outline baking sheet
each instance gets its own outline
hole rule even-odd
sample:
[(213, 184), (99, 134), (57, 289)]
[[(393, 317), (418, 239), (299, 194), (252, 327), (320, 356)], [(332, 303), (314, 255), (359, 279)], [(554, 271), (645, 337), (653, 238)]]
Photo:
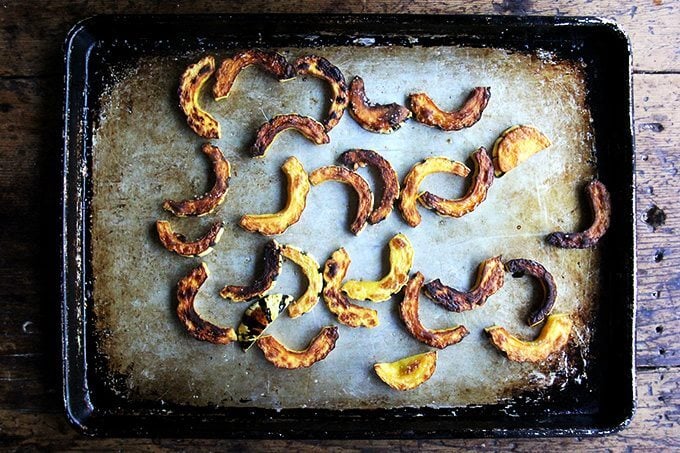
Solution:
[[(201, 55), (143, 59), (134, 68), (112, 67), (116, 80), (105, 94), (93, 140), (92, 244), (97, 347), (108, 359), (109, 372), (123, 378), (127, 397), (137, 400), (151, 399), (183, 404), (277, 408), (382, 408), (412, 406), (447, 407), (493, 403), (528, 389), (564, 385), (565, 380), (582, 380), (589, 351), (593, 311), (597, 304), (599, 254), (598, 250), (560, 250), (544, 246), (543, 238), (549, 231), (581, 228), (583, 207), (579, 196), (584, 183), (594, 175), (593, 148), (582, 68), (578, 63), (553, 61), (551, 54), (528, 55), (491, 49), (417, 47), (336, 47), (282, 50), (289, 58), (312, 52), (326, 57), (341, 69), (348, 81), (356, 74), (364, 77), (368, 97), (374, 102), (405, 102), (408, 93), (424, 89), (445, 109), (459, 105), (473, 86), (491, 86), (491, 100), (479, 123), (467, 130), (447, 134), (411, 121), (389, 137), (364, 131), (347, 114), (331, 133), (331, 144), (317, 147), (292, 131), (280, 135), (264, 160), (251, 159), (245, 152), (258, 126), (274, 114), (296, 112), (319, 118), (325, 116), (327, 91), (323, 82), (311, 78), (279, 83), (252, 67), (241, 74), (229, 98), (216, 104), (206, 97), (203, 104), (222, 124), (223, 139), (214, 140), (234, 166), (228, 199), (216, 215), (198, 219), (170, 219), (177, 230), (195, 238), (212, 220), (223, 219), (227, 224), (224, 236), (211, 255), (204, 258), (212, 274), (199, 296), (197, 308), (215, 323), (235, 326), (247, 305), (224, 302), (216, 293), (225, 284), (246, 284), (252, 277), (265, 238), (245, 232), (236, 224), (243, 213), (278, 211), (282, 203), (283, 180), (279, 167), (292, 154), (309, 170), (336, 162), (340, 152), (357, 147), (377, 150), (391, 162), (402, 179), (411, 166), (427, 156), (441, 155), (463, 161), (479, 146), (490, 148), (498, 134), (513, 124), (534, 124), (553, 141), (553, 146), (493, 183), (487, 200), (471, 214), (459, 219), (443, 219), (421, 208), (423, 223), (413, 230), (396, 213), (355, 237), (347, 230), (356, 203), (348, 187), (330, 182), (311, 189), (303, 219), (276, 240), (302, 248), (322, 263), (337, 247), (345, 246), (353, 260), (347, 278), (377, 278), (386, 271), (386, 243), (397, 231), (407, 234), (415, 249), (414, 270), (458, 288), (472, 285), (479, 261), (501, 253), (505, 259), (523, 257), (537, 260), (553, 273), (559, 288), (555, 310), (573, 313), (576, 325), (568, 353), (559, 356), (550, 368), (510, 362), (495, 351), (481, 331), (496, 322), (523, 336), (537, 333), (523, 324), (538, 286), (528, 279), (506, 279), (506, 285), (481, 308), (461, 314), (448, 313), (421, 297), (421, 317), (428, 327), (439, 328), (462, 323), (472, 332), (465, 340), (440, 352), (437, 371), (429, 382), (411, 392), (395, 392), (373, 375), (372, 365), (429, 349), (409, 336), (398, 317), (397, 304), (401, 296), (370, 307), (378, 309), (381, 325), (374, 329), (352, 329), (341, 325), (337, 346), (327, 359), (306, 370), (276, 370), (254, 347), (245, 355), (237, 345), (215, 346), (189, 338), (175, 318), (174, 290), (177, 280), (200, 261), (176, 256), (160, 247), (153, 228), (155, 219), (171, 217), (160, 208), (164, 198), (180, 199), (204, 192), (210, 185), (208, 164), (199, 149), (204, 141), (190, 130), (178, 110), (176, 92), (178, 74)], [(268, 331), (293, 348), (303, 348), (321, 326), (336, 323), (321, 300), (312, 312), (297, 320), (281, 317)], [(462, 194), (465, 185), (454, 177), (433, 174), (422, 186), (446, 197)], [(297, 268), (287, 261), (274, 291), (298, 294), (302, 288)]]

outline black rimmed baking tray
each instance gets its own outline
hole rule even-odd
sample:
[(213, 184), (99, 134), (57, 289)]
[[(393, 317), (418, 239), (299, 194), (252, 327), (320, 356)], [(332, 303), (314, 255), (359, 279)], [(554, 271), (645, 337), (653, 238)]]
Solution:
[[(68, 419), (84, 433), (95, 435), (327, 438), (397, 438), (475, 436), (579, 436), (611, 433), (627, 425), (635, 408), (634, 357), (635, 271), (633, 151), (631, 120), (630, 48), (626, 37), (615, 25), (597, 19), (571, 18), (454, 16), (212, 15), (208, 16), (104, 16), (86, 20), (72, 29), (66, 43), (63, 180), (63, 223), (61, 256), (64, 399)], [(120, 389), (125, 376), (118, 378), (107, 371), (107, 358), (96, 346), (101, 333), (95, 320), (93, 287), (97, 276), (93, 269), (93, 136), (110, 79), (111, 65), (132, 65), (148, 56), (171, 57), (193, 52), (223, 51), (235, 48), (305, 48), (327, 46), (403, 48), (431, 48), (437, 46), (499, 49), (526, 54), (549, 53), (556, 58), (581, 62), (587, 89), (586, 101), (590, 111), (598, 178), (610, 188), (613, 207), (612, 226), (600, 248), (599, 287), (600, 295), (593, 326), (592, 355), (583, 380), (568, 381), (558, 388), (522, 392), (501, 403), (451, 407), (372, 407), (367, 409), (322, 407), (271, 408), (169, 403), (160, 398), (128, 399)]]

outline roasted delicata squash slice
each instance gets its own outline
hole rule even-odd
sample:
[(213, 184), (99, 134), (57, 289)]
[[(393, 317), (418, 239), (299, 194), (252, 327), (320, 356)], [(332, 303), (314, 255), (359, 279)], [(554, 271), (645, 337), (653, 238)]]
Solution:
[(415, 165), (409, 172), (405, 178), (398, 205), (404, 219), (410, 226), (415, 227), (419, 225), (421, 221), (421, 216), (417, 210), (417, 203), (419, 186), (427, 175), (441, 172), (450, 173), (458, 176), (465, 177), (470, 173), (470, 169), (461, 162), (453, 161), (445, 157), (430, 157)]
[(309, 75), (326, 81), (330, 85), (331, 91), (331, 104), (327, 118), (322, 122), (327, 133), (336, 126), (342, 117), (349, 101), (348, 90), (345, 79), (341, 71), (327, 60), (325, 58), (314, 55), (307, 55), (296, 60), (293, 65), (298, 75)]
[(516, 125), (505, 130), (495, 142), (493, 147), (492, 154), (496, 177), (501, 176), (511, 170), (530, 157), (551, 145), (551, 141), (535, 127), (527, 125)]
[(216, 119), (204, 110), (199, 104), (199, 96), (202, 89), (208, 79), (212, 76), (215, 71), (215, 61), (213, 56), (206, 56), (196, 63), (189, 66), (181, 76), (178, 92), (180, 106), (187, 118), (188, 125), (200, 136), (209, 139), (213, 139), (220, 138), (220, 126)]
[(343, 183), (351, 186), (356, 192), (358, 196), (358, 207), (355, 219), (350, 226), (350, 229), (353, 234), (357, 235), (362, 231), (366, 224), (373, 205), (373, 194), (367, 182), (357, 173), (346, 168), (338, 166), (326, 166), (317, 169), (310, 173), (309, 178), (310, 182), (315, 186), (327, 181), (334, 181)]
[(410, 107), (415, 119), (419, 122), (426, 125), (438, 128), (445, 131), (456, 131), (465, 128), (469, 128), (481, 119), (482, 114), (488, 103), (490, 96), (490, 87), (475, 87), (459, 110), (447, 112), (438, 107), (430, 97), (425, 93), (417, 93), (409, 95), (410, 103)]
[(368, 218), (369, 224), (376, 224), (385, 219), (392, 211), (395, 200), (398, 198), (400, 189), (398, 175), (390, 163), (375, 151), (360, 149), (353, 149), (345, 152), (339, 157), (342, 164), (355, 170), (368, 165), (377, 169), (379, 173), (383, 188), (381, 199), (379, 200)]
[(220, 290), (220, 296), (226, 299), (230, 299), (234, 302), (241, 302), (250, 300), (262, 296), (268, 291), (274, 287), (281, 270), (282, 264), (282, 255), (280, 245), (274, 240), (270, 240), (264, 245), (263, 262), (263, 271), (262, 275), (254, 280), (252, 284), (244, 286), (232, 285), (226, 286)]
[(351, 261), (349, 255), (343, 247), (334, 252), (324, 265), (323, 278), (325, 283), (322, 295), (330, 311), (337, 316), (339, 322), (351, 327), (376, 327), (379, 323), (377, 311), (350, 303), (346, 295), (342, 292), (341, 288), (342, 282), (346, 275), (347, 270)]
[(424, 291), (427, 296), (436, 303), (450, 311), (459, 312), (470, 310), (485, 303), (488, 297), (496, 293), (504, 285), (504, 276), (505, 270), (500, 255), (483, 261), (478, 267), (476, 283), (469, 291), (460, 291), (445, 285), (438, 279), (431, 281), (424, 285)]
[(526, 362), (539, 363), (545, 360), (552, 354), (560, 351), (567, 345), (573, 324), (573, 322), (568, 314), (556, 313), (549, 316), (538, 337), (532, 341), (523, 341), (512, 335), (505, 328), (498, 326), (493, 326), (485, 329), (493, 345), (507, 355), (508, 359), (519, 362)]
[(282, 294), (273, 294), (259, 298), (250, 305), (243, 314), (241, 322), (237, 328), (237, 337), (240, 344), (245, 352), (262, 336), (265, 331), (278, 317), (286, 308), (293, 299), (291, 296)]
[(418, 201), (424, 206), (435, 211), (439, 215), (457, 218), (470, 213), (486, 199), (487, 193), (493, 182), (494, 176), (494, 170), (492, 162), (485, 149), (482, 147), (473, 153), (471, 157), (475, 164), (475, 169), (472, 178), (472, 182), (466, 194), (460, 198), (451, 200), (443, 198), (426, 191), (419, 196)]
[(374, 364), (374, 369), (379, 378), (388, 385), (397, 390), (408, 390), (416, 388), (431, 378), (436, 369), (437, 351), (430, 351), (428, 352), (407, 357), (394, 362), (386, 363), (378, 363)]
[(178, 302), (177, 313), (179, 319), (190, 335), (199, 340), (219, 344), (227, 344), (237, 339), (237, 335), (233, 328), (229, 327), (221, 327), (204, 320), (196, 311), (194, 307), (194, 302), (198, 292), (209, 276), (209, 271), (206, 263), (202, 263), (191, 271), (177, 283), (177, 298)]
[(306, 368), (324, 359), (335, 347), (336, 342), (339, 336), (337, 326), (325, 326), (311, 342), (305, 350), (299, 351), (289, 349), (272, 336), (263, 336), (257, 340), (257, 345), (263, 352), (266, 359), (277, 367), (285, 369), (291, 369)]
[(264, 157), (267, 151), (279, 133), (289, 129), (293, 129), (297, 131), (305, 137), (317, 145), (326, 144), (330, 142), (330, 138), (325, 131), (324, 126), (313, 118), (296, 114), (276, 115), (259, 128), (256, 135), (256, 139), (250, 150), (251, 157)]
[(387, 300), (394, 294), (400, 291), (403, 286), (408, 282), (408, 276), (413, 263), (414, 250), (410, 242), (406, 236), (402, 234), (398, 234), (389, 241), (390, 259), (390, 270), (383, 278), (377, 281), (365, 281), (349, 280), (342, 286), (342, 290), (351, 298), (357, 300), (367, 300), (378, 302)]
[(506, 270), (512, 273), (514, 277), (521, 277), (527, 274), (532, 276), (538, 280), (543, 288), (544, 298), (540, 306), (529, 315), (527, 322), (530, 326), (536, 325), (543, 321), (552, 311), (557, 295), (557, 288), (553, 276), (538, 262), (526, 259), (514, 259), (508, 261), (505, 265)]
[(224, 230), (224, 222), (220, 221), (213, 223), (207, 233), (197, 240), (189, 243), (184, 235), (174, 232), (169, 221), (157, 220), (156, 226), (160, 241), (165, 248), (182, 256), (189, 257), (197, 257), (204, 256), (212, 252), (212, 247), (219, 242)]
[(229, 186), (231, 168), (229, 162), (218, 147), (206, 143), (202, 147), (202, 152), (208, 156), (211, 161), (213, 170), (215, 177), (215, 182), (212, 188), (206, 194), (191, 199), (180, 201), (166, 200), (163, 204), (163, 208), (168, 211), (179, 217), (196, 216), (203, 216), (213, 212), (224, 202)]
[(300, 267), (308, 282), (307, 290), (296, 300), (289, 305), (288, 309), (288, 313), (291, 318), (295, 318), (310, 311), (316, 304), (321, 293), (323, 285), (323, 280), (319, 265), (315, 259), (310, 255), (295, 247), (288, 245), (282, 245), (281, 250), (282, 256), (296, 264)]
[(424, 327), (419, 318), (419, 296), (423, 283), (425, 277), (418, 271), (408, 282), (405, 289), (404, 298), (400, 306), (400, 315), (408, 330), (411, 335), (420, 341), (432, 347), (442, 349), (448, 346), (459, 343), (469, 332), (465, 326), (461, 325), (444, 329), (431, 330)]
[(246, 230), (252, 232), (256, 232), (267, 236), (283, 234), (290, 226), (298, 222), (306, 205), (306, 201), (310, 186), (308, 175), (302, 165), (296, 157), (290, 157), (285, 162), (281, 168), (287, 179), (287, 202), (283, 209), (276, 213), (268, 214), (244, 215), (239, 222), (240, 226)]
[(391, 133), (399, 129), (403, 123), (411, 117), (411, 111), (405, 107), (395, 103), (385, 104), (371, 104), (366, 96), (364, 83), (361, 77), (357, 76), (351, 81), (349, 92), (349, 111), (351, 115), (363, 129), (373, 132), (385, 134)]
[(215, 100), (221, 100), (227, 97), (237, 77), (242, 70), (251, 65), (255, 65), (275, 76), (280, 81), (290, 80), (296, 76), (295, 71), (292, 65), (288, 63), (284, 56), (272, 51), (265, 51), (254, 49), (237, 52), (233, 57), (225, 59), (221, 64), (217, 71), (215, 84), (213, 87), (213, 93)]
[(554, 246), (562, 248), (576, 248), (581, 249), (594, 247), (609, 228), (611, 213), (611, 202), (609, 193), (604, 184), (597, 180), (593, 180), (585, 186), (585, 191), (589, 200), (593, 219), (592, 225), (587, 229), (581, 232), (570, 233), (560, 232), (554, 232), (548, 235), (546, 239), (548, 243)]

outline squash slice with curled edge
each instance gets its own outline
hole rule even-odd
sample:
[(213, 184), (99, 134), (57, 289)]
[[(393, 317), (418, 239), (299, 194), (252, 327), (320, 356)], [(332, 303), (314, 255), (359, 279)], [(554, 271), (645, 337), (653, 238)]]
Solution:
[(495, 169), (495, 176), (499, 177), (511, 170), (530, 157), (551, 145), (551, 141), (535, 127), (526, 125), (516, 125), (505, 130), (497, 139), (494, 144), (492, 152), (492, 156)]
[(288, 306), (288, 313), (291, 318), (295, 318), (309, 312), (316, 304), (321, 293), (323, 285), (323, 281), (319, 266), (316, 260), (310, 255), (295, 247), (288, 245), (282, 245), (281, 250), (282, 256), (296, 264), (300, 267), (308, 282), (307, 290), (295, 301)]
[(185, 257), (201, 257), (213, 252), (213, 246), (219, 242), (224, 230), (224, 222), (220, 221), (213, 223), (207, 233), (195, 241), (188, 242), (184, 235), (174, 232), (169, 221), (157, 220), (156, 226), (160, 241), (166, 249)]
[(357, 300), (369, 300), (375, 302), (381, 302), (387, 300), (394, 294), (400, 291), (403, 286), (408, 282), (409, 273), (413, 263), (414, 250), (410, 242), (406, 236), (402, 234), (398, 234), (389, 241), (390, 259), (390, 270), (383, 278), (377, 281), (365, 281), (349, 280), (342, 286), (342, 290), (351, 298)]
[(408, 390), (416, 388), (431, 378), (436, 369), (437, 351), (430, 351), (428, 352), (406, 357), (394, 362), (374, 364), (374, 369), (379, 378), (388, 385), (397, 390)]
[(352, 233), (357, 235), (362, 231), (365, 226), (373, 204), (373, 194), (366, 180), (357, 173), (343, 167), (335, 166), (326, 166), (314, 170), (309, 176), (310, 182), (315, 186), (327, 181), (334, 181), (350, 185), (356, 192), (358, 196), (358, 203), (357, 214), (350, 227)]
[(469, 332), (465, 326), (461, 325), (444, 329), (430, 330), (423, 326), (419, 318), (419, 296), (423, 283), (425, 277), (418, 271), (409, 281), (406, 287), (403, 300), (400, 306), (400, 315), (411, 335), (420, 341), (432, 347), (442, 349), (448, 346), (459, 343)]
[(238, 52), (233, 57), (225, 59), (220, 65), (217, 71), (215, 84), (213, 87), (213, 95), (216, 101), (224, 99), (228, 96), (235, 81), (240, 72), (247, 67), (253, 64), (272, 74), (280, 81), (284, 81), (292, 79), (296, 76), (294, 68), (283, 56), (276, 52), (252, 49)]
[(241, 286), (237, 285), (228, 285), (220, 290), (220, 296), (226, 299), (230, 299), (234, 302), (241, 302), (250, 300), (262, 296), (268, 291), (274, 287), (282, 267), (282, 255), (280, 245), (274, 240), (269, 240), (264, 247), (263, 260), (264, 268), (261, 276), (257, 277), (250, 285)]
[(296, 114), (288, 114), (284, 115), (276, 115), (258, 129), (255, 141), (250, 150), (250, 156), (259, 158), (264, 157), (267, 151), (279, 133), (289, 129), (293, 129), (297, 131), (309, 140), (318, 145), (330, 143), (330, 139), (321, 123), (310, 117)]
[(445, 111), (438, 107), (430, 97), (425, 93), (417, 93), (409, 95), (410, 103), (410, 107), (415, 119), (419, 122), (426, 125), (438, 128), (445, 131), (456, 131), (465, 128), (469, 128), (481, 119), (482, 114), (488, 103), (490, 96), (490, 87), (476, 87), (471, 92), (463, 105), (458, 110), (450, 112)]
[(240, 344), (245, 352), (262, 336), (265, 331), (278, 317), (286, 308), (293, 299), (291, 296), (282, 294), (272, 294), (260, 298), (255, 301), (247, 308), (242, 317), (241, 322), (237, 328), (237, 336)]
[(263, 336), (257, 340), (257, 345), (263, 352), (266, 359), (277, 367), (285, 369), (291, 369), (306, 368), (324, 359), (335, 347), (336, 342), (339, 336), (337, 326), (327, 326), (322, 328), (318, 335), (312, 340), (306, 349), (301, 351), (293, 350), (288, 348), (271, 335)]
[(344, 248), (340, 248), (334, 252), (326, 262), (324, 266), (323, 276), (325, 284), (322, 294), (325, 301), (330, 311), (337, 316), (337, 318), (341, 323), (351, 327), (366, 327), (370, 328), (378, 326), (379, 322), (377, 311), (350, 303), (348, 299), (341, 291), (341, 285), (351, 261), (349, 256)]
[(216, 119), (208, 113), (200, 106), (198, 101), (200, 93), (207, 80), (210, 78), (215, 71), (215, 61), (213, 56), (206, 56), (195, 64), (189, 65), (180, 78), (180, 82), (178, 91), (180, 107), (186, 116), (188, 125), (201, 137), (209, 139), (213, 139), (220, 138), (220, 126)]
[(244, 215), (240, 220), (239, 225), (246, 230), (252, 232), (256, 232), (268, 236), (282, 234), (292, 225), (298, 222), (306, 205), (306, 199), (310, 189), (310, 185), (308, 176), (302, 165), (296, 157), (290, 157), (285, 162), (281, 168), (287, 179), (287, 202), (283, 209), (276, 213), (268, 214)]
[(327, 118), (322, 122), (325, 129), (328, 132), (336, 126), (342, 117), (349, 102), (348, 90), (345, 78), (339, 69), (324, 58), (314, 55), (307, 55), (297, 59), (293, 64), (298, 75), (309, 75), (324, 80), (329, 83), (331, 90), (331, 104)]
[(507, 355), (508, 359), (519, 362), (526, 362), (539, 363), (545, 360), (552, 354), (562, 350), (567, 345), (573, 324), (573, 322), (568, 314), (556, 313), (549, 316), (538, 337), (532, 341), (523, 341), (512, 335), (505, 328), (498, 326), (487, 327), (485, 330), (494, 346)]
[(366, 96), (364, 83), (362, 77), (356, 76), (350, 84), (349, 95), (349, 111), (351, 115), (363, 129), (373, 132), (388, 134), (393, 132), (399, 129), (403, 123), (411, 117), (411, 111), (405, 107), (395, 103), (385, 104), (371, 104)]
[(211, 323), (203, 319), (195, 310), (194, 303), (197, 293), (209, 276), (209, 271), (206, 263), (201, 263), (178, 282), (177, 289), (177, 295), (178, 305), (176, 311), (179, 319), (186, 329), (189, 334), (198, 340), (210, 342), (216, 344), (227, 344), (238, 339), (234, 329), (230, 327), (224, 328)]
[(552, 274), (541, 264), (535, 261), (524, 259), (513, 259), (505, 263), (506, 270), (512, 273), (514, 277), (518, 278), (528, 274), (537, 279), (540, 283), (543, 290), (543, 300), (540, 306), (530, 313), (527, 322), (529, 326), (535, 326), (544, 320), (551, 312), (554, 306), (557, 295), (557, 288)]
[(179, 217), (196, 216), (200, 217), (214, 212), (225, 200), (229, 185), (231, 167), (229, 162), (218, 147), (206, 143), (201, 147), (202, 152), (210, 158), (215, 178), (215, 182), (212, 188), (206, 194), (191, 199), (180, 201), (166, 200), (163, 204), (163, 208), (168, 211)]
[(417, 203), (419, 186), (427, 175), (442, 172), (449, 173), (466, 178), (471, 170), (461, 162), (453, 161), (445, 157), (430, 157), (415, 165), (409, 172), (405, 178), (402, 188), (398, 206), (404, 219), (410, 226), (415, 227), (419, 225), (422, 219), (417, 210)]
[(443, 198), (426, 191), (419, 196), (418, 201), (424, 206), (435, 211), (439, 215), (456, 218), (461, 217), (471, 212), (479, 206), (487, 197), (487, 193), (493, 182), (494, 176), (494, 170), (492, 162), (485, 149), (482, 147), (474, 152), (471, 157), (475, 163), (475, 169), (472, 178), (472, 182), (467, 192), (463, 197), (451, 200)]

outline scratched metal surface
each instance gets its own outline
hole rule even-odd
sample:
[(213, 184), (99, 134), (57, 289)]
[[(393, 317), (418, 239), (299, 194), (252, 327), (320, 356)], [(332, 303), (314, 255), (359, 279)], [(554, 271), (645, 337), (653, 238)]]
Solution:
[[(244, 153), (260, 123), (276, 114), (296, 112), (322, 118), (327, 108), (325, 83), (301, 78), (280, 84), (252, 67), (241, 74), (228, 100), (216, 103), (206, 96), (203, 104), (222, 124), (223, 138), (215, 140), (234, 167), (227, 201), (216, 214), (200, 219), (174, 219), (160, 208), (164, 198), (180, 199), (204, 192), (210, 185), (208, 160), (199, 151), (202, 140), (188, 128), (177, 106), (176, 88), (179, 74), (198, 54), (169, 59), (147, 58), (134, 68), (113, 68), (117, 81), (108, 88), (94, 137), (93, 266), (95, 276), (94, 303), (99, 351), (108, 357), (109, 372), (123, 378), (126, 396), (194, 405), (350, 408), (418, 406), (446, 407), (499, 402), (520, 390), (564, 385), (565, 380), (583, 380), (582, 363), (589, 358), (590, 325), (598, 297), (598, 251), (559, 250), (545, 246), (543, 238), (549, 231), (577, 229), (589, 220), (578, 198), (584, 183), (594, 175), (589, 113), (586, 106), (583, 75), (577, 63), (553, 61), (549, 55), (524, 55), (489, 49), (449, 48), (337, 48), (313, 49), (338, 66), (349, 81), (356, 73), (364, 78), (369, 99), (375, 102), (405, 102), (409, 92), (425, 89), (443, 108), (455, 108), (474, 86), (491, 86), (491, 100), (480, 122), (469, 129), (448, 134), (411, 121), (391, 136), (372, 134), (361, 129), (347, 113), (331, 133), (331, 144), (316, 147), (295, 132), (286, 132), (276, 140), (265, 159), (253, 160)], [(500, 254), (506, 259), (523, 257), (540, 261), (553, 273), (559, 289), (555, 311), (572, 313), (577, 322), (568, 351), (546, 366), (512, 363), (499, 354), (487, 341), (482, 328), (498, 323), (527, 338), (538, 332), (523, 324), (539, 286), (527, 278), (513, 280), (508, 273), (505, 286), (482, 307), (463, 314), (448, 313), (421, 296), (421, 318), (432, 329), (463, 323), (472, 333), (459, 344), (440, 350), (436, 372), (429, 382), (410, 392), (392, 391), (373, 374), (372, 364), (429, 350), (406, 332), (398, 316), (399, 295), (386, 302), (370, 305), (379, 311), (380, 327), (356, 330), (341, 325), (336, 349), (323, 361), (307, 369), (287, 371), (274, 368), (256, 347), (244, 354), (237, 345), (218, 346), (197, 341), (185, 333), (176, 318), (174, 293), (177, 280), (201, 261), (172, 255), (160, 246), (153, 226), (156, 219), (170, 219), (176, 230), (195, 238), (214, 220), (223, 219), (228, 226), (214, 252), (204, 258), (212, 273), (198, 298), (197, 309), (215, 323), (236, 326), (247, 304), (232, 304), (221, 299), (217, 291), (224, 285), (249, 283), (265, 238), (242, 231), (236, 223), (242, 214), (277, 211), (282, 205), (284, 183), (279, 167), (290, 154), (298, 157), (308, 171), (336, 162), (340, 153), (354, 146), (376, 150), (391, 162), (402, 179), (413, 164), (428, 156), (443, 155), (463, 162), (478, 145), (489, 148), (507, 126), (533, 123), (553, 141), (553, 146), (493, 183), (487, 200), (474, 212), (460, 219), (443, 219), (421, 208), (423, 223), (410, 229), (395, 211), (388, 219), (355, 237), (347, 229), (357, 203), (348, 187), (331, 182), (312, 188), (302, 220), (276, 240), (303, 248), (322, 264), (332, 251), (344, 245), (353, 260), (347, 278), (377, 278), (386, 271), (386, 243), (397, 231), (407, 234), (415, 249), (415, 271), (462, 289), (473, 283), (477, 265), (483, 259)], [(322, 325), (337, 324), (321, 299), (312, 312), (298, 319), (280, 318), (269, 330), (292, 348), (303, 348)], [(465, 190), (462, 181), (442, 174), (428, 177), (423, 187), (445, 196), (458, 196)], [(294, 264), (287, 262), (273, 291), (300, 294), (303, 280)], [(290, 58), (307, 53), (306, 49), (283, 50)]]

